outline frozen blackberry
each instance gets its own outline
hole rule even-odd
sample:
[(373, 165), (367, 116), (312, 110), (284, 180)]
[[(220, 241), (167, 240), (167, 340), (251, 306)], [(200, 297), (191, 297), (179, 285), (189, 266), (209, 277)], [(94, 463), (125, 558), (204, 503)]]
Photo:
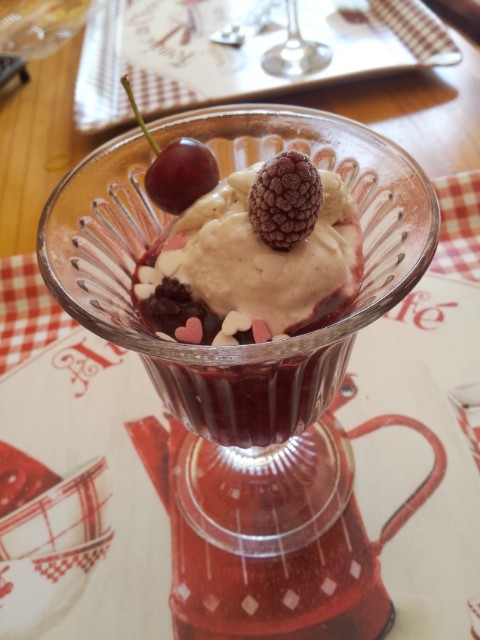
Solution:
[(317, 169), (308, 156), (294, 150), (281, 152), (264, 164), (257, 174), (249, 194), (249, 217), (254, 229), (266, 244), (276, 250), (288, 250), (309, 235), (314, 228), (323, 199), (323, 186)]
[(185, 324), (186, 320), (190, 317), (198, 317), (201, 321), (207, 314), (207, 309), (197, 301), (193, 299), (189, 288), (182, 284), (177, 279), (164, 277), (161, 284), (156, 287), (154, 294), (144, 301), (140, 301), (140, 306), (145, 317), (148, 317), (153, 329), (169, 333), (174, 332), (177, 326)]
[(155, 288), (155, 297), (158, 299), (166, 298), (179, 303), (187, 303), (192, 301), (192, 296), (188, 287), (175, 278), (164, 277), (160, 285)]
[(175, 278), (164, 277), (161, 284), (157, 285), (153, 294), (146, 299), (137, 301), (142, 315), (151, 329), (174, 336), (177, 328), (185, 325), (189, 318), (197, 317), (202, 323), (204, 339), (201, 343), (210, 344), (221, 327), (221, 319), (213, 313), (206, 304), (192, 296), (191, 289)]

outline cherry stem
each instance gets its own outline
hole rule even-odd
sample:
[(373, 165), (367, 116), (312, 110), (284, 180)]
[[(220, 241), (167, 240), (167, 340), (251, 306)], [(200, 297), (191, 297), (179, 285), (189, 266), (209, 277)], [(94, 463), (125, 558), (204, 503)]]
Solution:
[(135, 100), (133, 94), (130, 84), (126, 75), (121, 78), (121, 82), (127, 94), (130, 103), (135, 115), (136, 120), (156, 155), (160, 155), (161, 151), (159, 147), (148, 130), (142, 116), (139, 111)]

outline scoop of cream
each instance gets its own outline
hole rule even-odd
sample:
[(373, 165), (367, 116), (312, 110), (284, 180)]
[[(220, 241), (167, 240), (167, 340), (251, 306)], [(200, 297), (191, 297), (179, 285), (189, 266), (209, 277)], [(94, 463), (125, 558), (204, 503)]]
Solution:
[(311, 316), (315, 308), (322, 300), (341, 289), (351, 296), (358, 286), (355, 266), (361, 255), (360, 246), (361, 241), (353, 200), (345, 190), (339, 176), (331, 171), (319, 170), (324, 189), (324, 201), (312, 234), (287, 252), (272, 250), (254, 231), (248, 216), (248, 194), (260, 165), (256, 165), (248, 169), (234, 173), (224, 180), (211, 192), (201, 198), (182, 214), (172, 226), (166, 246), (156, 261), (153, 285), (159, 284), (164, 276), (173, 277), (190, 287), (193, 295), (204, 300), (220, 318), (233, 310), (254, 320), (261, 320), (267, 324), (273, 336), (283, 334), (287, 329)]

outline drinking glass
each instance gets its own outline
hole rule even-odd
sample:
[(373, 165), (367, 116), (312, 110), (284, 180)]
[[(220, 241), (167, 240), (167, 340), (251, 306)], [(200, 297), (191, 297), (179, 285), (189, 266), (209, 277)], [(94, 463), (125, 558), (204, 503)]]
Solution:
[[(18, 56), (26, 60), (42, 58), (54, 53), (84, 25), (91, 10), (92, 0), (2, 0), (0, 4), (0, 53)], [(100, 2), (96, 2), (96, 7), (100, 6)]]
[(42, 214), (38, 236), (38, 255), (41, 272), (54, 297), (81, 325), (109, 341), (139, 353), (152, 383), (168, 409), (188, 430), (180, 451), (173, 495), (188, 522), (203, 538), (232, 553), (267, 556), (303, 547), (333, 524), (342, 512), (351, 496), (354, 468), (352, 453), (344, 431), (322, 417), (340, 386), (357, 332), (396, 305), (417, 283), (432, 259), (438, 238), (439, 208), (432, 186), (418, 164), (398, 146), (356, 122), (316, 110), (276, 105), (234, 105), (204, 109), (167, 117), (151, 124), (151, 132), (160, 148), (180, 136), (193, 137), (207, 144), (217, 158), (222, 177), (290, 148), (308, 154), (318, 167), (338, 172), (355, 201), (362, 231), (365, 271), (360, 293), (348, 312), (329, 326), (281, 341), (235, 346), (205, 346), (163, 341), (146, 330), (132, 304), (130, 289), (137, 262), (162, 232), (170, 217), (153, 207), (144, 189), (144, 174), (152, 160), (151, 148), (138, 130), (122, 135), (89, 155), (62, 180), (49, 199)]
[(267, 73), (275, 76), (291, 78), (300, 77), (323, 69), (328, 66), (331, 60), (331, 49), (325, 44), (318, 42), (304, 40), (301, 34), (298, 18), (298, 0), (285, 0), (287, 15), (287, 37), (286, 41), (267, 50), (262, 57), (262, 66)]

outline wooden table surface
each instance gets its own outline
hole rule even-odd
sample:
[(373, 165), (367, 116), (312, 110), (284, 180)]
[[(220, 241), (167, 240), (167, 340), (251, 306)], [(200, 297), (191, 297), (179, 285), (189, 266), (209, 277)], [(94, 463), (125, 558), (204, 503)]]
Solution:
[[(83, 36), (80, 34), (59, 51), (45, 60), (29, 62), (30, 82), (22, 85), (14, 79), (0, 91), (0, 257), (35, 251), (38, 220), (47, 197), (64, 174), (94, 148), (121, 131), (111, 130), (92, 135), (82, 134), (75, 130), (73, 118), (73, 96)], [(340, 114), (360, 121), (397, 142), (414, 156), (431, 178), (480, 168), (480, 49), (456, 32), (451, 33), (464, 56), (459, 65), (424, 71), (413, 71), (379, 79), (363, 80), (280, 97), (277, 102), (318, 108)]]

